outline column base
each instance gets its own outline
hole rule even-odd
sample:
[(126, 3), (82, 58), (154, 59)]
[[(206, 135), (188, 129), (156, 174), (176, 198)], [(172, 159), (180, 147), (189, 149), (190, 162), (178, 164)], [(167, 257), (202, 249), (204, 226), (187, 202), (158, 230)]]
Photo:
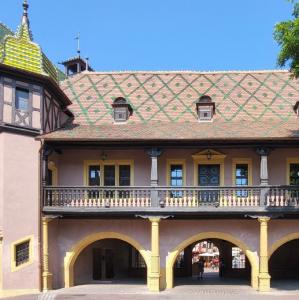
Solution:
[(53, 277), (52, 273), (48, 272), (43, 272), (42, 276), (43, 280), (43, 292), (46, 292), (53, 289), (52, 283), (52, 279)]
[(148, 278), (148, 281), (149, 279), (148, 287), (151, 292), (159, 292), (160, 290), (160, 274), (158, 273), (153, 273), (155, 274), (150, 274)]
[(262, 292), (269, 292), (270, 290), (270, 282), (271, 276), (267, 273), (260, 273), (258, 277), (259, 285), (259, 291)]

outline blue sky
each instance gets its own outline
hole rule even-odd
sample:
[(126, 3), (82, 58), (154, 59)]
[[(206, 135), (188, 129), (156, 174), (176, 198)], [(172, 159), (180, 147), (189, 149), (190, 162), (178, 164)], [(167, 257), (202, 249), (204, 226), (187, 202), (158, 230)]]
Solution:
[[(79, 31), (81, 36), (81, 47), (82, 55), (90, 58), (91, 65), (98, 71), (127, 70), (238, 70), (276, 69), (276, 59), (279, 48), (273, 38), (273, 28), (275, 23), (291, 18), (292, 6), (287, 0), (82, 0), (28, 0), (30, 6), (29, 13), (34, 38), (41, 46), (50, 59), (55, 63), (67, 58), (76, 54), (76, 42), (74, 38)], [(23, 0), (1, 0), (0, 20), (11, 28), (15, 30), (20, 22), (22, 10), (21, 4)]]

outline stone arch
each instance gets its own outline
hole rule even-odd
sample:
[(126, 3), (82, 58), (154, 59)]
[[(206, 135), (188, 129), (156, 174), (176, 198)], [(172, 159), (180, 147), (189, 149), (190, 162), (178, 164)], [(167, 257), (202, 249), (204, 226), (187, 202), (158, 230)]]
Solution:
[(210, 239), (212, 238), (225, 240), (234, 244), (241, 249), (246, 255), (251, 265), (251, 286), (256, 289), (258, 289), (258, 277), (259, 269), (258, 258), (257, 254), (252, 251), (244, 242), (236, 238), (230, 234), (221, 232), (203, 232), (186, 239), (182, 242), (170, 252), (168, 254), (166, 258), (166, 288), (168, 289), (173, 288), (173, 266), (177, 257), (179, 253), (189, 245), (197, 241), (201, 240)]
[(83, 250), (84, 249), (91, 244), (99, 240), (108, 239), (117, 239), (126, 242), (132, 246), (139, 251), (142, 256), (143, 257), (147, 267), (147, 274), (149, 274), (150, 258), (150, 252), (144, 249), (137, 241), (126, 235), (120, 233), (114, 232), (98, 232), (100, 233), (95, 233), (87, 236), (72, 246), (70, 250), (66, 254), (64, 258), (64, 278), (65, 288), (68, 288), (74, 286), (74, 265), (78, 257)]
[(280, 247), (288, 242), (293, 241), (291, 240), (299, 239), (299, 232), (294, 232), (296, 233), (291, 233), (284, 236), (278, 240), (276, 241), (272, 244), (268, 253), (268, 259), (270, 260), (271, 257), (276, 250)]

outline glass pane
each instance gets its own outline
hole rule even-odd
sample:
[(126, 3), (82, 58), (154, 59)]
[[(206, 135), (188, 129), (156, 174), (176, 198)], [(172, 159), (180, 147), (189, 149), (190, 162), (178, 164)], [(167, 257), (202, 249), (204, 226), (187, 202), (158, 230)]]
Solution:
[(107, 186), (115, 186), (115, 166), (113, 165), (105, 165), (104, 168), (104, 185)]
[(171, 186), (182, 186), (183, 182), (183, 166), (181, 165), (171, 165), (170, 170), (170, 178)]
[(290, 185), (299, 185), (299, 164), (290, 164)]
[(95, 165), (93, 166), (89, 166), (89, 170), (88, 185), (91, 186), (99, 186), (100, 184), (100, 166)]
[(119, 185), (122, 186), (130, 186), (130, 165), (120, 165), (119, 168)]
[(18, 266), (25, 263), (29, 261), (29, 246), (30, 242), (28, 241), (25, 242), (18, 245), (17, 244), (15, 248), (16, 266)]
[(244, 186), (248, 185), (248, 165), (246, 164), (237, 164), (236, 167), (235, 180), (235, 184), (238, 186)]
[(15, 103), (16, 109), (24, 111), (28, 111), (29, 107), (29, 92), (28, 90), (16, 88), (16, 98)]
[[(170, 168), (170, 182), (171, 186), (176, 187), (181, 187), (183, 184), (183, 166), (178, 164), (179, 165), (171, 165)], [(171, 197), (182, 197), (183, 193), (182, 191), (172, 191), (170, 194)]]
[(200, 186), (219, 186), (220, 184), (220, 165), (199, 165), (198, 167), (199, 181), (200, 182), (198, 182)]

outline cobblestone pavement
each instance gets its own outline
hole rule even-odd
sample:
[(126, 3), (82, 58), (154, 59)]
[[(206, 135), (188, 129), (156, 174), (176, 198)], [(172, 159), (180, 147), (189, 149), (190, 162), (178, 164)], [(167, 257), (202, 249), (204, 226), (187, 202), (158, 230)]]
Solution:
[(228, 300), (232, 299), (249, 300), (253, 299), (272, 300), (299, 299), (299, 282), (286, 282), (274, 283), (271, 292), (262, 294), (257, 292), (247, 285), (241, 282), (232, 284), (228, 281), (221, 284), (213, 284), (198, 282), (193, 280), (185, 284), (177, 285), (174, 289), (161, 292), (157, 294), (149, 292), (145, 285), (132, 283), (124, 284), (119, 283), (109, 284), (94, 284), (77, 286), (69, 289), (62, 289), (43, 294), (22, 296), (6, 299), (17, 300), (92, 300), (154, 300), (159, 299), (172, 300), (220, 300)]

